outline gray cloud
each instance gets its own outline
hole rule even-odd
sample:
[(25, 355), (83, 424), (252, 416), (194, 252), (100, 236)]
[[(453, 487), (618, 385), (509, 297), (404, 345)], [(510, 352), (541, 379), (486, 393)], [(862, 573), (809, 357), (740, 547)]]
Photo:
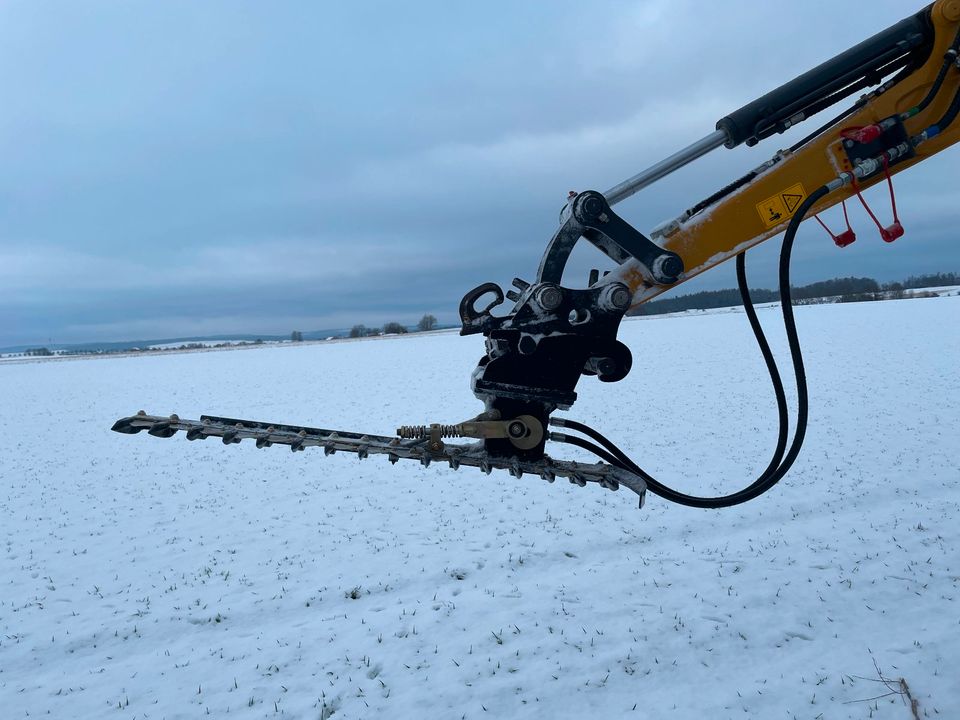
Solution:
[[(271, 333), (418, 318), (425, 311), (452, 322), (460, 296), (472, 285), (533, 274), (567, 189), (605, 189), (710, 130), (718, 117), (915, 10), (899, 1), (875, 2), (867, 17), (858, 6), (814, 1), (790, 8), (759, 2), (713, 4), (657, 1), (626, 3), (257, 3), (37, 2), (0, 4), (0, 344), (119, 339), (204, 333)], [(797, 282), (845, 274), (869, 274), (886, 279), (960, 266), (960, 251), (950, 234), (956, 218), (948, 153), (900, 176), (898, 202), (909, 235), (890, 248), (872, 242), (862, 222), (862, 242), (840, 253), (817, 228), (805, 228), (795, 255)], [(715, 154), (623, 204), (621, 211), (640, 228), (653, 227), (770, 155), (786, 138), (755, 148)], [(776, 250), (770, 242), (750, 256), (755, 285), (773, 285)], [(719, 269), (683, 286), (691, 290), (731, 285), (732, 270)], [(579, 251), (573, 270), (583, 274), (597, 259)]]

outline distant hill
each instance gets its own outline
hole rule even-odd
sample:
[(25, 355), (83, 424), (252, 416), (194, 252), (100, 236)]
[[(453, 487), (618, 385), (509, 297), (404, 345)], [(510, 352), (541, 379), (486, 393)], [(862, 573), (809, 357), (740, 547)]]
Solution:
[[(38, 343), (5, 347), (0, 348), (0, 353), (20, 353), (42, 345), (52, 351), (79, 352), (120, 352), (137, 348), (165, 345), (180, 345), (192, 343), (208, 343), (238, 341), (253, 342), (259, 339), (267, 342), (289, 340), (291, 335), (260, 335), (239, 333), (241, 334), (179, 337), (158, 339), (146, 339), (112, 342), (62, 343)], [(348, 335), (349, 329), (317, 330), (303, 333), (303, 340), (316, 340)]]

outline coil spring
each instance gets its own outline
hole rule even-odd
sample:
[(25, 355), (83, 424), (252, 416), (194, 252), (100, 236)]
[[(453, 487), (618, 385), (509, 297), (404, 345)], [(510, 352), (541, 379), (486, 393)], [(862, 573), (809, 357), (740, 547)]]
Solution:
[(429, 438), (433, 428), (437, 428), (441, 438), (457, 438), (463, 436), (461, 425), (414, 425), (412, 426), (401, 426), (397, 431), (397, 435), (403, 439), (422, 439)]

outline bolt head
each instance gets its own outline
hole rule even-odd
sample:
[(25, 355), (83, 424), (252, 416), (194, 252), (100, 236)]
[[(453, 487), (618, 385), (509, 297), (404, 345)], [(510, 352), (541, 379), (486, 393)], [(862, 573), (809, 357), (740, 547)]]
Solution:
[(583, 214), (590, 216), (596, 216), (603, 211), (603, 205), (599, 198), (593, 195), (588, 195), (582, 202), (581, 207)]
[(545, 309), (549, 311), (555, 310), (562, 304), (563, 298), (562, 290), (555, 286), (549, 285), (540, 289), (537, 295), (537, 302)]
[(519, 438), (523, 437), (526, 433), (526, 428), (523, 423), (518, 421), (513, 421), (508, 426), (508, 433), (511, 437), (515, 438)]
[(610, 302), (615, 309), (622, 310), (628, 309), (631, 299), (631, 294), (628, 288), (621, 286), (613, 289), (610, 293)]
[(655, 282), (666, 284), (671, 284), (675, 282), (684, 269), (682, 260), (677, 255), (671, 254), (665, 254), (656, 258), (651, 269)]

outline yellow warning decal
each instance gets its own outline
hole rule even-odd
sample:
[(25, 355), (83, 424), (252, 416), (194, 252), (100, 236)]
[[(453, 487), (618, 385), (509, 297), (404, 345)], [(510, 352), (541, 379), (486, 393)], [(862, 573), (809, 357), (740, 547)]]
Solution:
[(802, 184), (797, 183), (777, 194), (772, 196), (761, 202), (756, 204), (756, 209), (767, 228), (772, 228), (788, 220), (807, 196)]

